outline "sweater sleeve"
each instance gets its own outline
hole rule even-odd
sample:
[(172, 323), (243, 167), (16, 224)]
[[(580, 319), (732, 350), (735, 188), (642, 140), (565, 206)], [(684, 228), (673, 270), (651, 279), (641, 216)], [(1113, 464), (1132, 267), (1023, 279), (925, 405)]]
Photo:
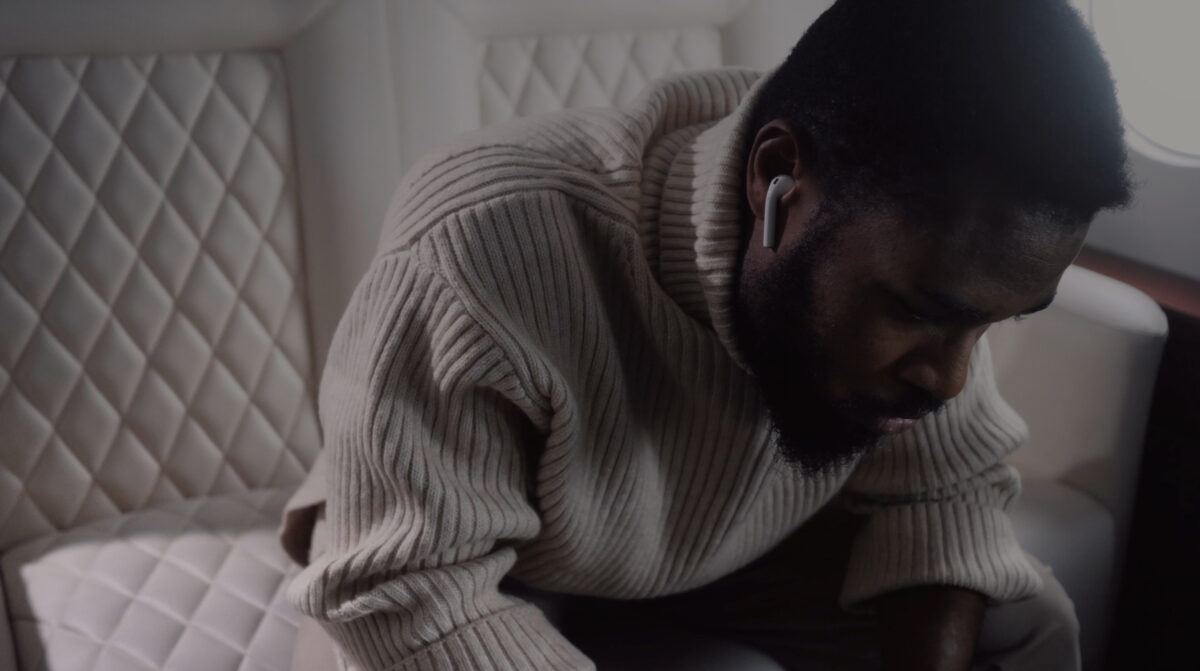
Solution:
[(502, 351), (468, 314), (452, 289), (433, 271), (406, 252), (378, 257), (355, 293), (337, 330), (323, 377), (319, 402), (327, 452), (329, 549), (302, 572), (290, 586), (289, 598), (303, 613), (319, 621), (356, 664), (371, 671), (469, 669), (592, 669), (593, 664), (567, 641), (535, 607), (498, 591), (498, 584), (516, 561), (515, 545), (538, 534), (541, 522), (526, 493), (526, 463), (536, 434), (521, 407), (521, 386)]
[(999, 395), (994, 379), (990, 352), (986, 339), (981, 339), (973, 352), (965, 389), (938, 413), (926, 417), (905, 432), (892, 437), (860, 462), (843, 491), (851, 509), (868, 516), (853, 546), (841, 599), (844, 605), (855, 605), (890, 591), (924, 584), (943, 584), (973, 589), (996, 601), (1010, 601), (1028, 596), (1041, 589), (1041, 580), (1017, 542), (1006, 510), (1020, 491), (1019, 475), (1001, 460), (1023, 443), (1027, 436), (1026, 424)]

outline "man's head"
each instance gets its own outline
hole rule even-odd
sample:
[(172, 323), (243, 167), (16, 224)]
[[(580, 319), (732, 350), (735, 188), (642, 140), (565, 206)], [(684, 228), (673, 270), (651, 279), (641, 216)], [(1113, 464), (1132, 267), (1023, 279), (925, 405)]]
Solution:
[[(965, 383), (971, 349), (990, 323), (1044, 308), (1081, 244), (1095, 212), (1127, 202), (1130, 192), (1120, 120), (1110, 74), (1093, 39), (1076, 13), (1060, 0), (841, 0), (815, 22), (760, 94), (746, 138), (746, 198), (748, 221), (736, 305), (739, 346), (760, 382), (786, 457), (811, 471), (848, 459), (956, 395)], [(769, 250), (759, 244), (767, 185), (779, 173), (796, 180), (779, 201), (779, 242)]]

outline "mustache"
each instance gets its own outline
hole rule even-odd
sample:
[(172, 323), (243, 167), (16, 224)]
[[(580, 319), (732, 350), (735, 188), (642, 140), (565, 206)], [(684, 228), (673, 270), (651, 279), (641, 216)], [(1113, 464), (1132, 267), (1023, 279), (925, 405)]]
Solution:
[(868, 396), (857, 396), (841, 403), (842, 409), (852, 416), (874, 419), (885, 418), (894, 418), (917, 419), (925, 415), (937, 413), (944, 409), (946, 403), (938, 399), (928, 392), (916, 391), (909, 396), (898, 400), (885, 400)]

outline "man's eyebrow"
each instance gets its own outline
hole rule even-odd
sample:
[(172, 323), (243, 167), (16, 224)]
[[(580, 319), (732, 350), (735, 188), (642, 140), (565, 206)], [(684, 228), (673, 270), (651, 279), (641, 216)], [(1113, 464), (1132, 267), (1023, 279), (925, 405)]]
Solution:
[[(921, 286), (918, 291), (928, 299), (935, 302), (953, 318), (961, 320), (981, 323), (996, 321), (995, 317), (988, 312), (948, 294)], [(1044, 310), (1052, 304), (1056, 294), (1052, 294), (1051, 296), (1035, 305), (1019, 313), (1020, 317)]]
[(955, 297), (930, 288), (920, 287), (919, 292), (926, 298), (938, 304), (941, 309), (947, 312), (949, 317), (957, 320), (977, 322), (985, 322), (992, 321), (990, 314)]

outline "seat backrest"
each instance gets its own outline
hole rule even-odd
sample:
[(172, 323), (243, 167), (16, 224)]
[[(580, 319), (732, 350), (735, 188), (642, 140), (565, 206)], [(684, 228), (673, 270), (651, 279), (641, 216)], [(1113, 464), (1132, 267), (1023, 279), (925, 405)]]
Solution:
[(1061, 481), (1091, 495), (1113, 513), (1119, 546), (1123, 548), (1132, 516), (1143, 443), (1160, 357), (1167, 333), (1167, 319), (1161, 308), (1146, 294), (1118, 281), (1074, 265), (1065, 271), (1052, 307), (1019, 323), (1010, 320), (989, 329), (998, 385), (1003, 395), (1030, 426), (1030, 440), (1008, 460), (1024, 474)]
[(5, 3), (0, 31), (0, 551), (33, 535), (181, 498), (295, 484), (304, 475), (320, 444), (313, 398), (313, 363), (289, 81), (280, 50), (326, 3), (322, 0), (187, 3), (179, 1), (111, 0), (104, 2)]
[(552, 0), (413, 0), (395, 6), (392, 13), (393, 56), (404, 166), (455, 134), (516, 117), (572, 107), (626, 105), (650, 82), (662, 75), (721, 66), (724, 62), (721, 30), (748, 5), (746, 0), (614, 0), (610, 2), (556, 2)]

